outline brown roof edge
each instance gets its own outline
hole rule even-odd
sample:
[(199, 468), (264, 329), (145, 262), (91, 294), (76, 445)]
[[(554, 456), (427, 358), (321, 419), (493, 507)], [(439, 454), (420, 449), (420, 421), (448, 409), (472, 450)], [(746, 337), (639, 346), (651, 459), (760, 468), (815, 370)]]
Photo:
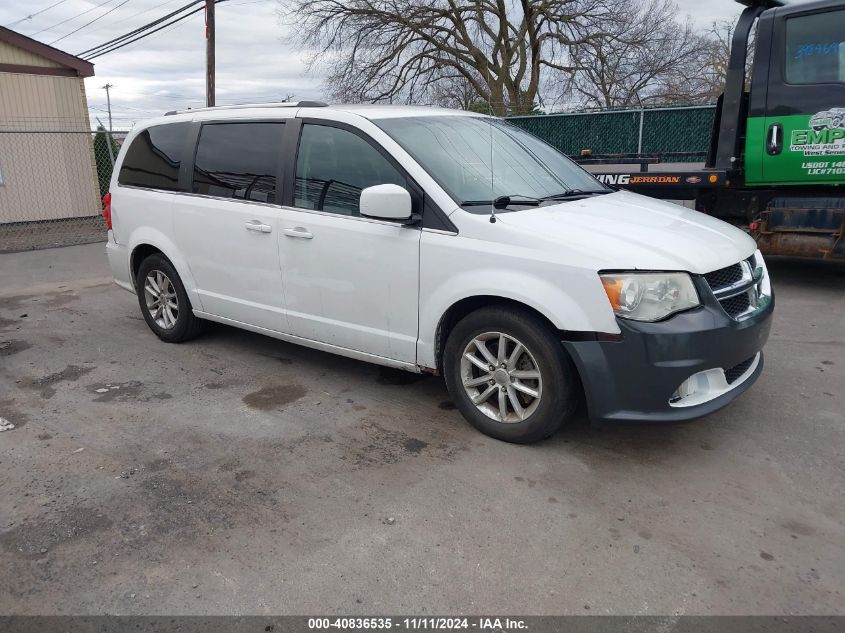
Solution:
[(94, 67), (92, 63), (16, 32), (4, 27), (0, 26), (0, 41), (7, 43), (75, 70), (77, 75), (81, 77), (87, 77), (94, 76)]

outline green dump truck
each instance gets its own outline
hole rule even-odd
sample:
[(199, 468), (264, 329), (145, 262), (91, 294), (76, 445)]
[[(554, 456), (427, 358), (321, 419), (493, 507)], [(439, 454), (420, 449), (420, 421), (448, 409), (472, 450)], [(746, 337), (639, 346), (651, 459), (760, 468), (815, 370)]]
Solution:
[[(734, 30), (724, 93), (718, 102), (705, 168), (692, 171), (648, 171), (648, 163), (642, 162), (639, 171), (607, 173), (600, 168), (594, 170), (601, 181), (656, 197), (695, 201), (696, 209), (744, 227), (756, 238), (763, 253), (812, 257), (845, 258), (845, 196), (841, 185), (845, 185), (845, 2), (825, 0), (789, 5), (770, 0), (747, 0)], [(756, 25), (750, 80), (746, 75), (749, 36)]]

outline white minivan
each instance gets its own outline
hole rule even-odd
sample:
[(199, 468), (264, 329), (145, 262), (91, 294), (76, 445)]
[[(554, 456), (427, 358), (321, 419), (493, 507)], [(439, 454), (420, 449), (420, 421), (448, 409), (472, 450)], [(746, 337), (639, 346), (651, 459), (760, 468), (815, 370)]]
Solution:
[(593, 422), (688, 420), (720, 409), (749, 388), (761, 372), (774, 303), (766, 265), (752, 238), (733, 226), (683, 207), (606, 187), (551, 146), (503, 120), (461, 111), (405, 106), (330, 106), (317, 102), (218, 107), (176, 112), (140, 124), (128, 135), (118, 157), (103, 210), (109, 225), (107, 255), (116, 284), (137, 294), (145, 322), (163, 341), (180, 342), (199, 334), (205, 321), (215, 321), (346, 356), (414, 372), (442, 374), (454, 403), (470, 423), (488, 435), (511, 442), (534, 442), (550, 435), (572, 416), (582, 397)]

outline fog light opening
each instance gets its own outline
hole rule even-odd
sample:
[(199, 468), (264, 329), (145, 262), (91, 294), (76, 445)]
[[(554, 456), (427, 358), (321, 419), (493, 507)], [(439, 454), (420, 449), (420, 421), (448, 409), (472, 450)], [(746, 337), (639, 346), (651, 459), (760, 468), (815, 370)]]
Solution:
[(700, 405), (714, 399), (723, 394), (733, 390), (746, 381), (755, 371), (760, 361), (760, 352), (753, 356), (753, 360), (741, 375), (734, 378), (731, 383), (727, 382), (725, 370), (721, 368), (708, 369), (694, 374), (681, 383), (669, 399), (669, 405), (673, 407), (686, 407)]
[(674, 404), (693, 396), (698, 393), (707, 391), (709, 388), (709, 382), (706, 376), (707, 372), (700, 372), (691, 376), (681, 384), (673, 394), (669, 400), (670, 404)]

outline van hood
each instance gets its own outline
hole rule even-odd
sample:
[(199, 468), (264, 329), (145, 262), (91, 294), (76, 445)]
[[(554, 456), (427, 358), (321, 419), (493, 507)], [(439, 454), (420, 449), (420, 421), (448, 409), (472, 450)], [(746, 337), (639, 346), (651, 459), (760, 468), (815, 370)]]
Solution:
[(681, 206), (625, 191), (618, 192), (547, 206), (499, 214), (496, 219), (513, 229), (539, 239), (554, 248), (564, 247), (570, 252), (577, 252), (596, 261), (598, 269), (641, 270), (680, 270), (701, 274), (733, 264), (750, 256), (757, 249), (754, 240), (743, 231), (727, 223), (702, 213)]

